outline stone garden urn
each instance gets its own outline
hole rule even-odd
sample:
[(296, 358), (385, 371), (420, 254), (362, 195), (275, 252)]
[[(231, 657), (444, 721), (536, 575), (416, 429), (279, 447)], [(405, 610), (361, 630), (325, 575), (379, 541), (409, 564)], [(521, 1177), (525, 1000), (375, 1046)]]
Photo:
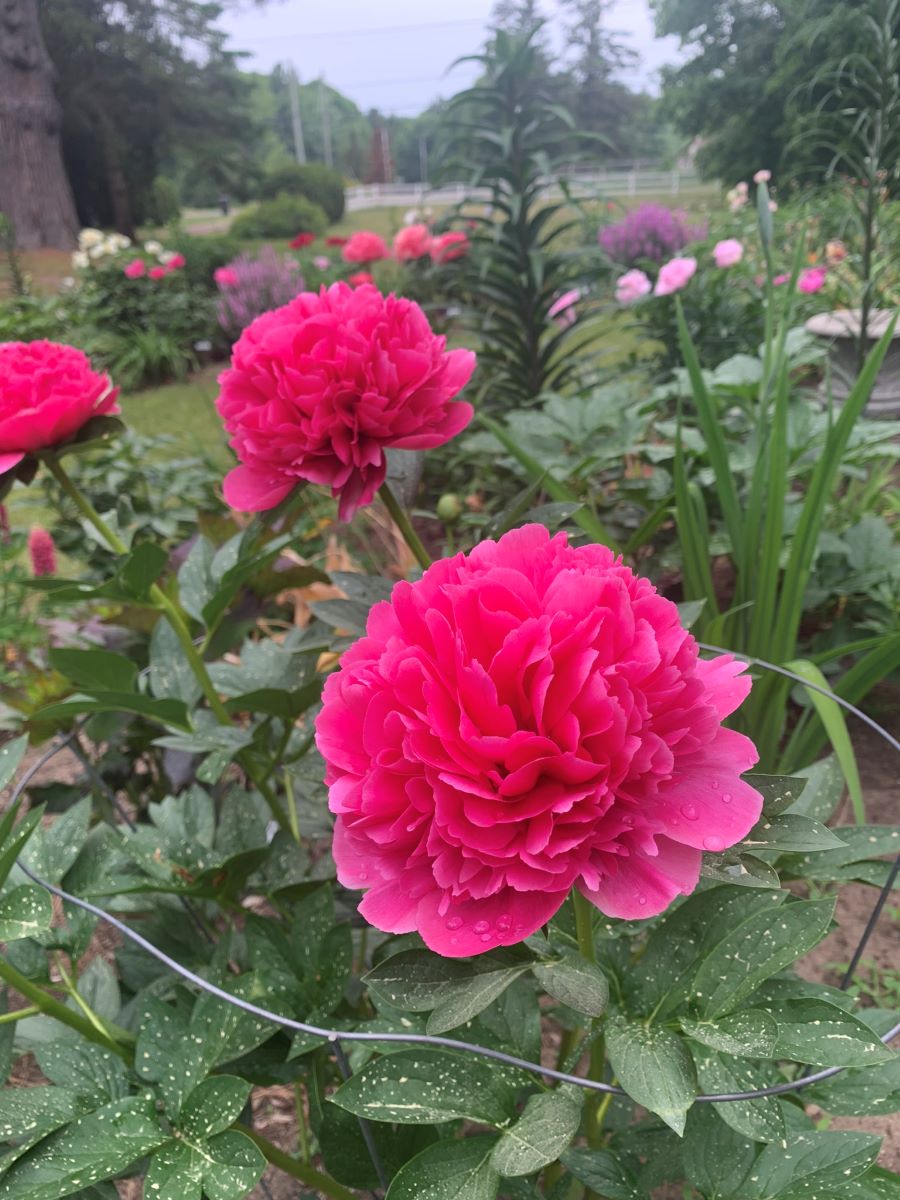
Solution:
[[(843, 309), (815, 315), (806, 322), (807, 331), (829, 342), (829, 376), (823, 382), (820, 391), (824, 399), (826, 387), (830, 390), (834, 402), (839, 405), (845, 401), (855, 381), (857, 373), (857, 349), (861, 326), (861, 314), (859, 309)], [(871, 418), (900, 417), (900, 321), (873, 387), (865, 412)], [(886, 330), (894, 314), (891, 310), (875, 309), (870, 312), (866, 340), (868, 353)]]

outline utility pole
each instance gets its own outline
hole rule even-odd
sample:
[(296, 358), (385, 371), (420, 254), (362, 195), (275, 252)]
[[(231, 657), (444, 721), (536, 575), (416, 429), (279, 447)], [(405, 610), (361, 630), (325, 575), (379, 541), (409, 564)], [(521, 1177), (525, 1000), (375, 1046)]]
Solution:
[(385, 184), (393, 181), (393, 166), (391, 158), (391, 153), (388, 130), (383, 124), (379, 132), (381, 147), (381, 154)]
[(419, 152), (420, 180), (422, 184), (427, 184), (428, 180), (428, 155), (427, 140), (424, 135), (420, 135), (418, 140)]
[(303, 165), (306, 161), (306, 154), (300, 109), (298, 80), (294, 67), (290, 64), (287, 68), (287, 75), (290, 98), (291, 114), (296, 160)]
[(333, 167), (333, 156), (329, 98), (325, 86), (324, 81), (320, 76), (319, 83), (319, 103), (322, 127), (324, 154), (325, 162), (329, 167)]

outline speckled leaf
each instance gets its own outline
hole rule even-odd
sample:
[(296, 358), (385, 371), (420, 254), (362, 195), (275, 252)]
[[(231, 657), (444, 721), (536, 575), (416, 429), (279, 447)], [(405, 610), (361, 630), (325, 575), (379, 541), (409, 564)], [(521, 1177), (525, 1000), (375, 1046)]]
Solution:
[(7, 1141), (27, 1136), (44, 1135), (61, 1126), (89, 1109), (90, 1105), (74, 1088), (38, 1086), (0, 1091), (0, 1141)]
[(49, 1080), (61, 1087), (69, 1087), (98, 1104), (123, 1098), (128, 1092), (126, 1069), (122, 1059), (103, 1047), (83, 1040), (66, 1038), (35, 1046), (34, 1051), (40, 1069)]
[(353, 1113), (374, 1120), (424, 1125), (462, 1117), (500, 1127), (508, 1126), (514, 1118), (515, 1075), (482, 1058), (466, 1058), (435, 1050), (409, 1049), (385, 1056), (368, 1064), (343, 1084), (331, 1098), (333, 1102)]
[(412, 1012), (431, 1011), (440, 999), (447, 983), (463, 978), (468, 965), (457, 960), (442, 958), (426, 950), (412, 948), (393, 955), (375, 967), (364, 977), (364, 981), (375, 996), (393, 1007)]
[(177, 1122), (184, 1098), (208, 1073), (214, 1054), (201, 1032), (190, 1034), (187, 1020), (174, 1008), (151, 996), (145, 1000), (135, 1051), (135, 1070), (141, 1078), (157, 1085), (165, 1103), (167, 1115), (173, 1122)]
[(597, 965), (586, 960), (580, 955), (573, 953), (558, 961), (541, 963), (532, 969), (539, 984), (550, 996), (578, 1012), (593, 1017), (599, 1017), (605, 1012), (608, 1001), (609, 989), (607, 979)]
[(814, 1085), (805, 1092), (806, 1097), (832, 1115), (841, 1116), (877, 1116), (890, 1113), (900, 1112), (900, 1057), (880, 1065), (858, 1070), (846, 1070), (836, 1077)]
[(448, 1140), (439, 1142), (421, 1152), (404, 1165), (393, 1179), (386, 1196), (386, 1200), (495, 1200), (501, 1179), (489, 1161), (497, 1139), (489, 1136), (475, 1136), (460, 1141)]
[(682, 1149), (682, 1154), (686, 1178), (706, 1197), (713, 1198), (739, 1196), (741, 1187), (750, 1171), (758, 1150), (758, 1144), (738, 1133), (722, 1121), (716, 1110), (721, 1106), (705, 1103), (695, 1105), (688, 1116)]
[[(28, 735), (24, 735), (0, 745), (0, 791), (4, 790), (11, 781), (23, 758), (28, 746)], [(0, 836), (0, 843), (4, 840)]]
[(834, 908), (834, 899), (787, 903), (776, 913), (765, 911), (756, 913), (731, 932), (710, 951), (694, 976), (693, 992), (701, 1016), (714, 1017), (723, 1015), (747, 997), (763, 981), (783, 969), (816, 945), (823, 938), (829, 927)]
[(0, 1200), (57, 1200), (94, 1183), (121, 1174), (137, 1160), (168, 1140), (157, 1120), (152, 1099), (148, 1096), (127, 1098), (110, 1104), (77, 1119), (40, 1142), (14, 1164), (0, 1183)]
[(610, 1021), (607, 1028), (607, 1051), (615, 1074), (621, 1085), (633, 1100), (659, 1115), (677, 1134), (682, 1135), (687, 1112), (697, 1092), (696, 1074), (692, 1058), (683, 1040), (676, 1033), (664, 1028), (616, 1019)]
[(35, 936), (50, 928), (53, 912), (52, 903), (49, 895), (44, 889), (34, 885), (26, 884), (15, 888), (0, 900), (0, 941), (9, 942)]
[(746, 1195), (754, 1200), (814, 1200), (830, 1191), (836, 1191), (840, 1196), (842, 1187), (861, 1174), (875, 1161), (882, 1140), (877, 1137), (857, 1132), (811, 1132), (794, 1136), (787, 1146), (780, 1143), (769, 1144), (761, 1153), (747, 1182)]
[(784, 852), (818, 852), (841, 848), (845, 843), (824, 825), (810, 817), (791, 813), (766, 817), (753, 828), (741, 844), (752, 850), (774, 850)]
[(182, 1105), (179, 1120), (182, 1131), (191, 1139), (208, 1138), (228, 1128), (239, 1116), (244, 1107), (251, 1088), (250, 1082), (231, 1075), (216, 1075), (201, 1081), (186, 1098)]
[(85, 797), (59, 816), (55, 817), (51, 824), (41, 827), (33, 834), (21, 854), (22, 860), (37, 874), (52, 883), (60, 883), (64, 874), (73, 864), (87, 836), (91, 813), (91, 802), (89, 797)]
[(833, 814), (843, 796), (845, 787), (844, 778), (835, 755), (831, 754), (813, 765), (798, 771), (797, 776), (806, 780), (806, 786), (800, 795), (792, 801), (788, 811), (812, 817), (821, 822), (826, 822)]
[(758, 773), (747, 773), (743, 778), (763, 796), (763, 811), (769, 816), (777, 815), (798, 801), (808, 782), (806, 778), (799, 776), (781, 776)]
[(620, 1154), (607, 1150), (599, 1150), (579, 1147), (567, 1152), (562, 1158), (563, 1164), (572, 1175), (595, 1193), (609, 1200), (646, 1200), (646, 1191), (640, 1188), (634, 1176)]
[(789, 1000), (777, 1015), (779, 1031), (774, 1057), (786, 1058), (818, 1066), (838, 1066), (861, 1067), (883, 1063), (895, 1059), (897, 1055), (860, 1019), (825, 1000), (811, 998)]
[(887, 826), (864, 825), (841, 827), (843, 846), (823, 853), (799, 856), (789, 862), (804, 877), (824, 881), (840, 880), (853, 874), (848, 868), (869, 859), (889, 854), (896, 855), (900, 850), (900, 826)]
[(234, 1130), (228, 1130), (211, 1138), (206, 1147), (213, 1161), (206, 1163), (203, 1179), (204, 1190), (209, 1200), (243, 1200), (252, 1190), (262, 1175), (266, 1165), (263, 1155), (246, 1135)]
[(153, 1156), (146, 1174), (143, 1187), (144, 1195), (155, 1200), (201, 1200), (204, 1159), (199, 1150), (180, 1143), (169, 1142), (158, 1150)]
[(469, 979), (450, 982), (443, 989), (439, 999), (427, 1022), (427, 1034), (438, 1035), (463, 1025), (485, 1009), (528, 969), (527, 963), (479, 974)]
[[(711, 1095), (752, 1091), (783, 1080), (777, 1073), (773, 1065), (726, 1056), (715, 1051), (695, 1045), (690, 1048), (696, 1064), (701, 1092)], [(718, 1115), (728, 1126), (749, 1139), (765, 1142), (778, 1142), (786, 1136), (785, 1121), (776, 1097), (763, 1097), (753, 1100), (722, 1103), (716, 1106)]]
[(760, 1010), (748, 1009), (717, 1020), (703, 1021), (683, 1017), (680, 1022), (683, 1030), (692, 1040), (706, 1046), (732, 1055), (752, 1057), (771, 1057), (778, 1033), (778, 1025), (774, 1019)]
[(580, 1123), (583, 1095), (575, 1086), (564, 1086), (558, 1089), (530, 1097), (519, 1120), (504, 1132), (491, 1155), (491, 1165), (502, 1175), (511, 1177), (529, 1175), (557, 1159), (568, 1148), (576, 1134)]

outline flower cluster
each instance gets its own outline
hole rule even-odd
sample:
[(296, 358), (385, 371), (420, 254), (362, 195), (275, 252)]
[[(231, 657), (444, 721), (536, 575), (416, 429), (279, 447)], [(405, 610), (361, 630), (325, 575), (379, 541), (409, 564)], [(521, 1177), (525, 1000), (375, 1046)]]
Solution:
[(224, 486), (226, 501), (241, 511), (258, 511), (274, 507), (302, 480), (330, 486), (344, 521), (372, 499), (386, 476), (386, 447), (416, 450), (438, 447), (461, 431), (472, 417), (471, 405), (454, 399), (471, 377), (476, 357), (468, 350), (447, 351), (445, 338), (434, 335), (420, 306), (406, 299), (384, 295), (367, 283), (355, 289), (342, 281), (315, 293), (304, 293), (285, 306), (260, 316), (244, 332), (232, 350), (232, 366), (220, 376), (221, 393), (216, 403), (241, 464), (229, 473)]
[[(652, 292), (654, 296), (665, 296), (680, 290), (694, 277), (698, 267), (697, 259), (691, 255), (671, 259), (660, 267), (655, 285), (644, 271), (633, 269), (620, 276), (616, 284), (616, 300), (621, 304), (631, 304)], [(712, 257), (716, 266), (722, 270), (735, 266), (743, 260), (745, 246), (737, 239), (731, 238), (718, 241), (712, 249)]]
[[(186, 259), (181, 253), (163, 250), (159, 243), (149, 242), (144, 245), (145, 252), (155, 253), (159, 261), (155, 264), (148, 264), (144, 258), (133, 258), (123, 269), (123, 274), (131, 280), (146, 277), (153, 281), (157, 282), (186, 266)], [(155, 249), (148, 252), (148, 247)]]
[(751, 740), (721, 724), (749, 692), (750, 681), (730, 655), (703, 661), (692, 636), (681, 626), (677, 608), (599, 544), (575, 548), (540, 525), (529, 525), (430, 567), (418, 583), (402, 583), (370, 613), (366, 635), (343, 655), (340, 670), (327, 680), (315, 736), (326, 763), (330, 806), (336, 817), (333, 852), (341, 884), (366, 891), (359, 910), (373, 926), (392, 933), (419, 932), (430, 949), (449, 957), (477, 954), (525, 939), (555, 914), (573, 886), (608, 916), (632, 919), (652, 916), (697, 886), (703, 851), (719, 852), (743, 838), (761, 815), (761, 796), (740, 777), (758, 760)]
[(749, 184), (745, 181), (741, 181), (726, 193), (726, 198), (730, 211), (736, 212), (747, 205), (749, 201)]
[(81, 230), (78, 237), (78, 249), (72, 254), (71, 263), (74, 270), (85, 270), (94, 265), (101, 265), (103, 261), (114, 258), (122, 251), (132, 245), (131, 239), (124, 235), (115, 232), (108, 234), (99, 229), (87, 227)]
[(217, 315), (220, 326), (229, 336), (236, 336), (262, 314), (285, 304), (303, 291), (305, 284), (296, 261), (282, 257), (270, 246), (263, 246), (255, 255), (243, 253), (226, 265), (217, 269), (213, 276), (219, 291)]
[(52, 535), (44, 528), (36, 526), (30, 530), (27, 545), (33, 577), (37, 578), (55, 575), (57, 567), (56, 548)]
[(706, 233), (704, 226), (689, 225), (685, 214), (654, 203), (644, 203), (628, 213), (621, 221), (605, 226), (599, 233), (599, 243), (612, 261), (626, 267), (636, 266), (643, 261), (662, 263), (690, 242), (701, 239)]

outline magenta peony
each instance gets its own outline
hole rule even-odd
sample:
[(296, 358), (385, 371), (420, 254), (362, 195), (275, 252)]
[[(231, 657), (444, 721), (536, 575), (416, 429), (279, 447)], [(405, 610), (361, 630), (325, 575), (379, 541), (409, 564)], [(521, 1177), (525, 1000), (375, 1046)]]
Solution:
[(343, 246), (342, 255), (345, 262), (357, 264), (367, 264), (390, 257), (389, 250), (383, 238), (374, 232), (366, 231), (360, 231), (351, 235)]
[(168, 273), (168, 268), (164, 266), (158, 265), (150, 268), (148, 274), (150, 279), (154, 281), (158, 281), (164, 278)]
[(432, 237), (427, 225), (423, 224), (412, 224), (401, 229), (394, 238), (393, 249), (395, 258), (399, 261), (410, 261), (428, 257), (431, 251)]
[(0, 343), (0, 476), (18, 466), (28, 454), (67, 442), (94, 416), (118, 413), (116, 402), (118, 389), (112, 387), (109, 377), (93, 370), (89, 359), (83, 352), (67, 345), (45, 341)]
[(272, 508), (302, 480), (330, 486), (338, 501), (341, 520), (348, 520), (360, 506), (370, 503), (386, 475), (385, 448), (417, 449), (438, 447), (460, 432), (470, 421), (473, 410), (468, 403), (453, 400), (471, 377), (476, 355), (465, 349), (446, 351), (446, 339), (433, 333), (421, 308), (407, 299), (383, 295), (370, 284), (354, 289), (341, 281), (317, 293), (305, 292), (287, 305), (259, 317), (243, 333), (232, 351), (232, 367), (220, 376), (221, 393), (216, 403), (241, 464), (228, 474), (224, 487), (226, 501), (243, 512)]
[(141, 259), (135, 259), (128, 263), (123, 269), (123, 274), (130, 279), (136, 279), (146, 275), (146, 263)]
[(223, 266), (218, 268), (214, 271), (213, 276), (215, 282), (219, 288), (227, 288), (237, 286), (239, 282), (239, 277), (237, 272), (234, 268), (227, 266)]
[(28, 537), (28, 550), (33, 576), (37, 578), (47, 576), (53, 576), (56, 572), (56, 550), (53, 538), (48, 531), (40, 527), (32, 527)]
[(470, 247), (469, 237), (463, 231), (450, 231), (434, 238), (430, 250), (432, 260), (436, 263), (440, 264), (459, 260), (468, 254)]
[(326, 761), (330, 808), (336, 815), (333, 851), (340, 882), (346, 887), (367, 890), (359, 910), (373, 926), (392, 933), (418, 931), (431, 949), (448, 957), (466, 956), (522, 941), (554, 915), (574, 885), (607, 916), (635, 919), (660, 913), (675, 898), (696, 888), (703, 851), (719, 852), (743, 838), (760, 817), (762, 797), (740, 777), (759, 757), (750, 739), (721, 725), (747, 695), (751, 682), (730, 655), (702, 661), (693, 638), (680, 624), (677, 608), (601, 546), (571, 547), (564, 533), (551, 538), (544, 526), (529, 525), (433, 565), (417, 583), (397, 583), (390, 600), (371, 610), (366, 635), (344, 654), (340, 670), (328, 679), (316, 730), (317, 744)]
[(682, 257), (673, 259), (661, 266), (654, 291), (655, 296), (668, 295), (683, 288), (695, 274), (697, 267), (697, 260), (692, 257)]
[(797, 285), (798, 291), (805, 294), (813, 294), (817, 292), (824, 286), (827, 275), (827, 267), (819, 266), (805, 269), (800, 272)]
[(652, 284), (647, 275), (639, 269), (631, 269), (618, 279), (616, 286), (616, 300), (622, 304), (631, 304), (652, 291)]
[(713, 249), (713, 256), (716, 266), (720, 268), (728, 268), (738, 264), (742, 260), (744, 251), (743, 245), (737, 238), (718, 241)]

